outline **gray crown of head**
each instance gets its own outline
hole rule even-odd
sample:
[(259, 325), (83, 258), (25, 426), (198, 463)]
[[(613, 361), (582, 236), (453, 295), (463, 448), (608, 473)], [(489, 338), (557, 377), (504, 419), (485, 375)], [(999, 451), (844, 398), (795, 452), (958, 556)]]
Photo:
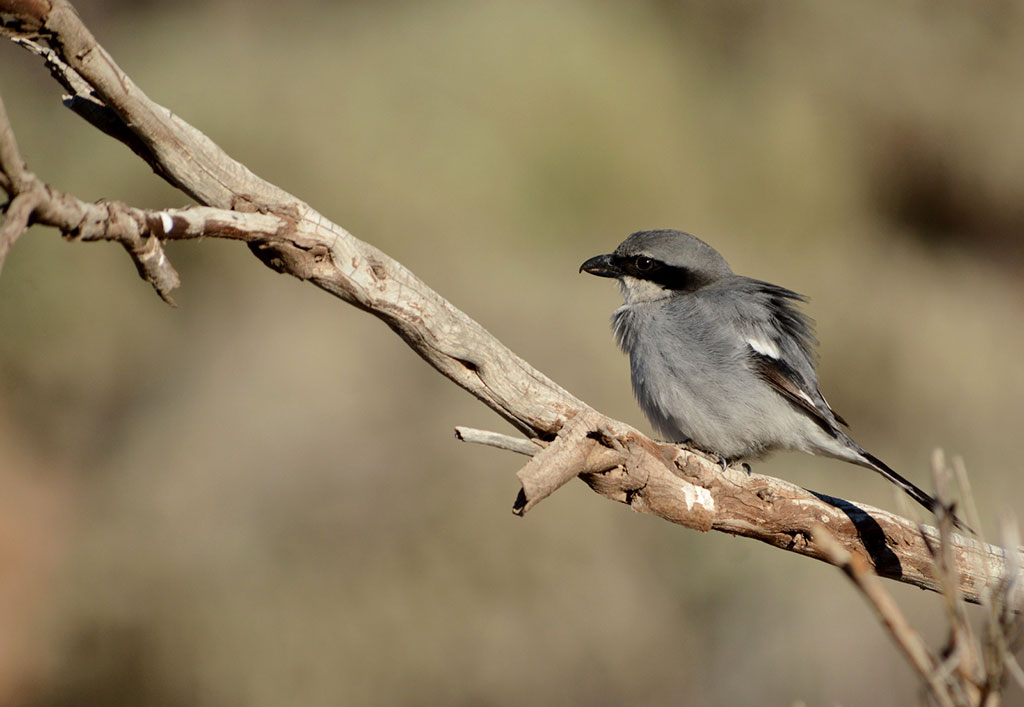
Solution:
[(714, 279), (732, 274), (731, 268), (722, 256), (712, 247), (697, 237), (681, 231), (666, 229), (662, 230), (640, 231), (632, 234), (616, 248), (615, 255), (626, 257), (646, 256), (672, 267), (677, 267), (700, 273), (705, 276)]

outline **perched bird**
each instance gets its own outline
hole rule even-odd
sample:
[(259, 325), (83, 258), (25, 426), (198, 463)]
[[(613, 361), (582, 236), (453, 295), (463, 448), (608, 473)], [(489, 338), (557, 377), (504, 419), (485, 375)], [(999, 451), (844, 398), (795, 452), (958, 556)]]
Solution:
[(688, 443), (725, 461), (759, 457), (781, 448), (832, 457), (872, 469), (885, 477), (930, 511), (937, 507), (933, 498), (858, 445), (841, 427), (847, 423), (832, 409), (819, 390), (815, 364), (813, 322), (796, 307), (807, 298), (788, 289), (733, 273), (723, 257), (709, 245), (688, 233), (672, 230), (634, 232), (611, 253), (590, 258), (579, 269), (594, 275), (618, 279), (625, 302), (612, 316), (613, 333), (623, 351), (629, 355), (633, 390), (643, 412), (660, 434), (673, 442)]

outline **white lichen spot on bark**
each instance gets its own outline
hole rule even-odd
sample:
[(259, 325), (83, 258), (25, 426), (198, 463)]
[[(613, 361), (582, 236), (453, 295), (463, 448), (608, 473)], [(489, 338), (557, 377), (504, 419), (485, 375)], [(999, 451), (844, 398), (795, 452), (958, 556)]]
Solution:
[(713, 497), (708, 489), (698, 486), (687, 484), (682, 487), (683, 495), (688, 511), (692, 510), (694, 505), (698, 505), (709, 511), (713, 511), (715, 507)]

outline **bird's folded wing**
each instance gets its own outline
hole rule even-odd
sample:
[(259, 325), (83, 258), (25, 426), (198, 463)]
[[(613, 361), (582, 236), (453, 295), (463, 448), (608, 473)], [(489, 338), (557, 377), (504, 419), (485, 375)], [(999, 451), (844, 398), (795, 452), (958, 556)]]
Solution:
[(806, 390), (804, 381), (797, 371), (783, 360), (761, 353), (752, 346), (750, 350), (752, 364), (758, 375), (776, 390), (782, 396), (809, 414), (812, 420), (830, 434), (838, 433), (837, 423), (846, 424), (844, 420), (832, 410), (818, 390)]

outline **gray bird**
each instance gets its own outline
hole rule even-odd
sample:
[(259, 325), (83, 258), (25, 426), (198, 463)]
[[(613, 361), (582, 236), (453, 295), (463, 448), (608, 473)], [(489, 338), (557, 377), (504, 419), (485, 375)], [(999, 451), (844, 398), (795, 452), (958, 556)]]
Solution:
[(612, 314), (614, 337), (630, 359), (632, 386), (641, 408), (656, 430), (670, 441), (689, 444), (726, 460), (757, 458), (780, 448), (836, 458), (875, 470), (931, 511), (937, 507), (933, 498), (862, 448), (840, 426), (846, 424), (820, 393), (815, 365), (813, 322), (795, 307), (807, 298), (786, 288), (734, 274), (722, 256), (699, 238), (674, 229), (634, 232), (610, 254), (596, 256), (584, 262), (579, 271), (619, 280), (625, 303)]

